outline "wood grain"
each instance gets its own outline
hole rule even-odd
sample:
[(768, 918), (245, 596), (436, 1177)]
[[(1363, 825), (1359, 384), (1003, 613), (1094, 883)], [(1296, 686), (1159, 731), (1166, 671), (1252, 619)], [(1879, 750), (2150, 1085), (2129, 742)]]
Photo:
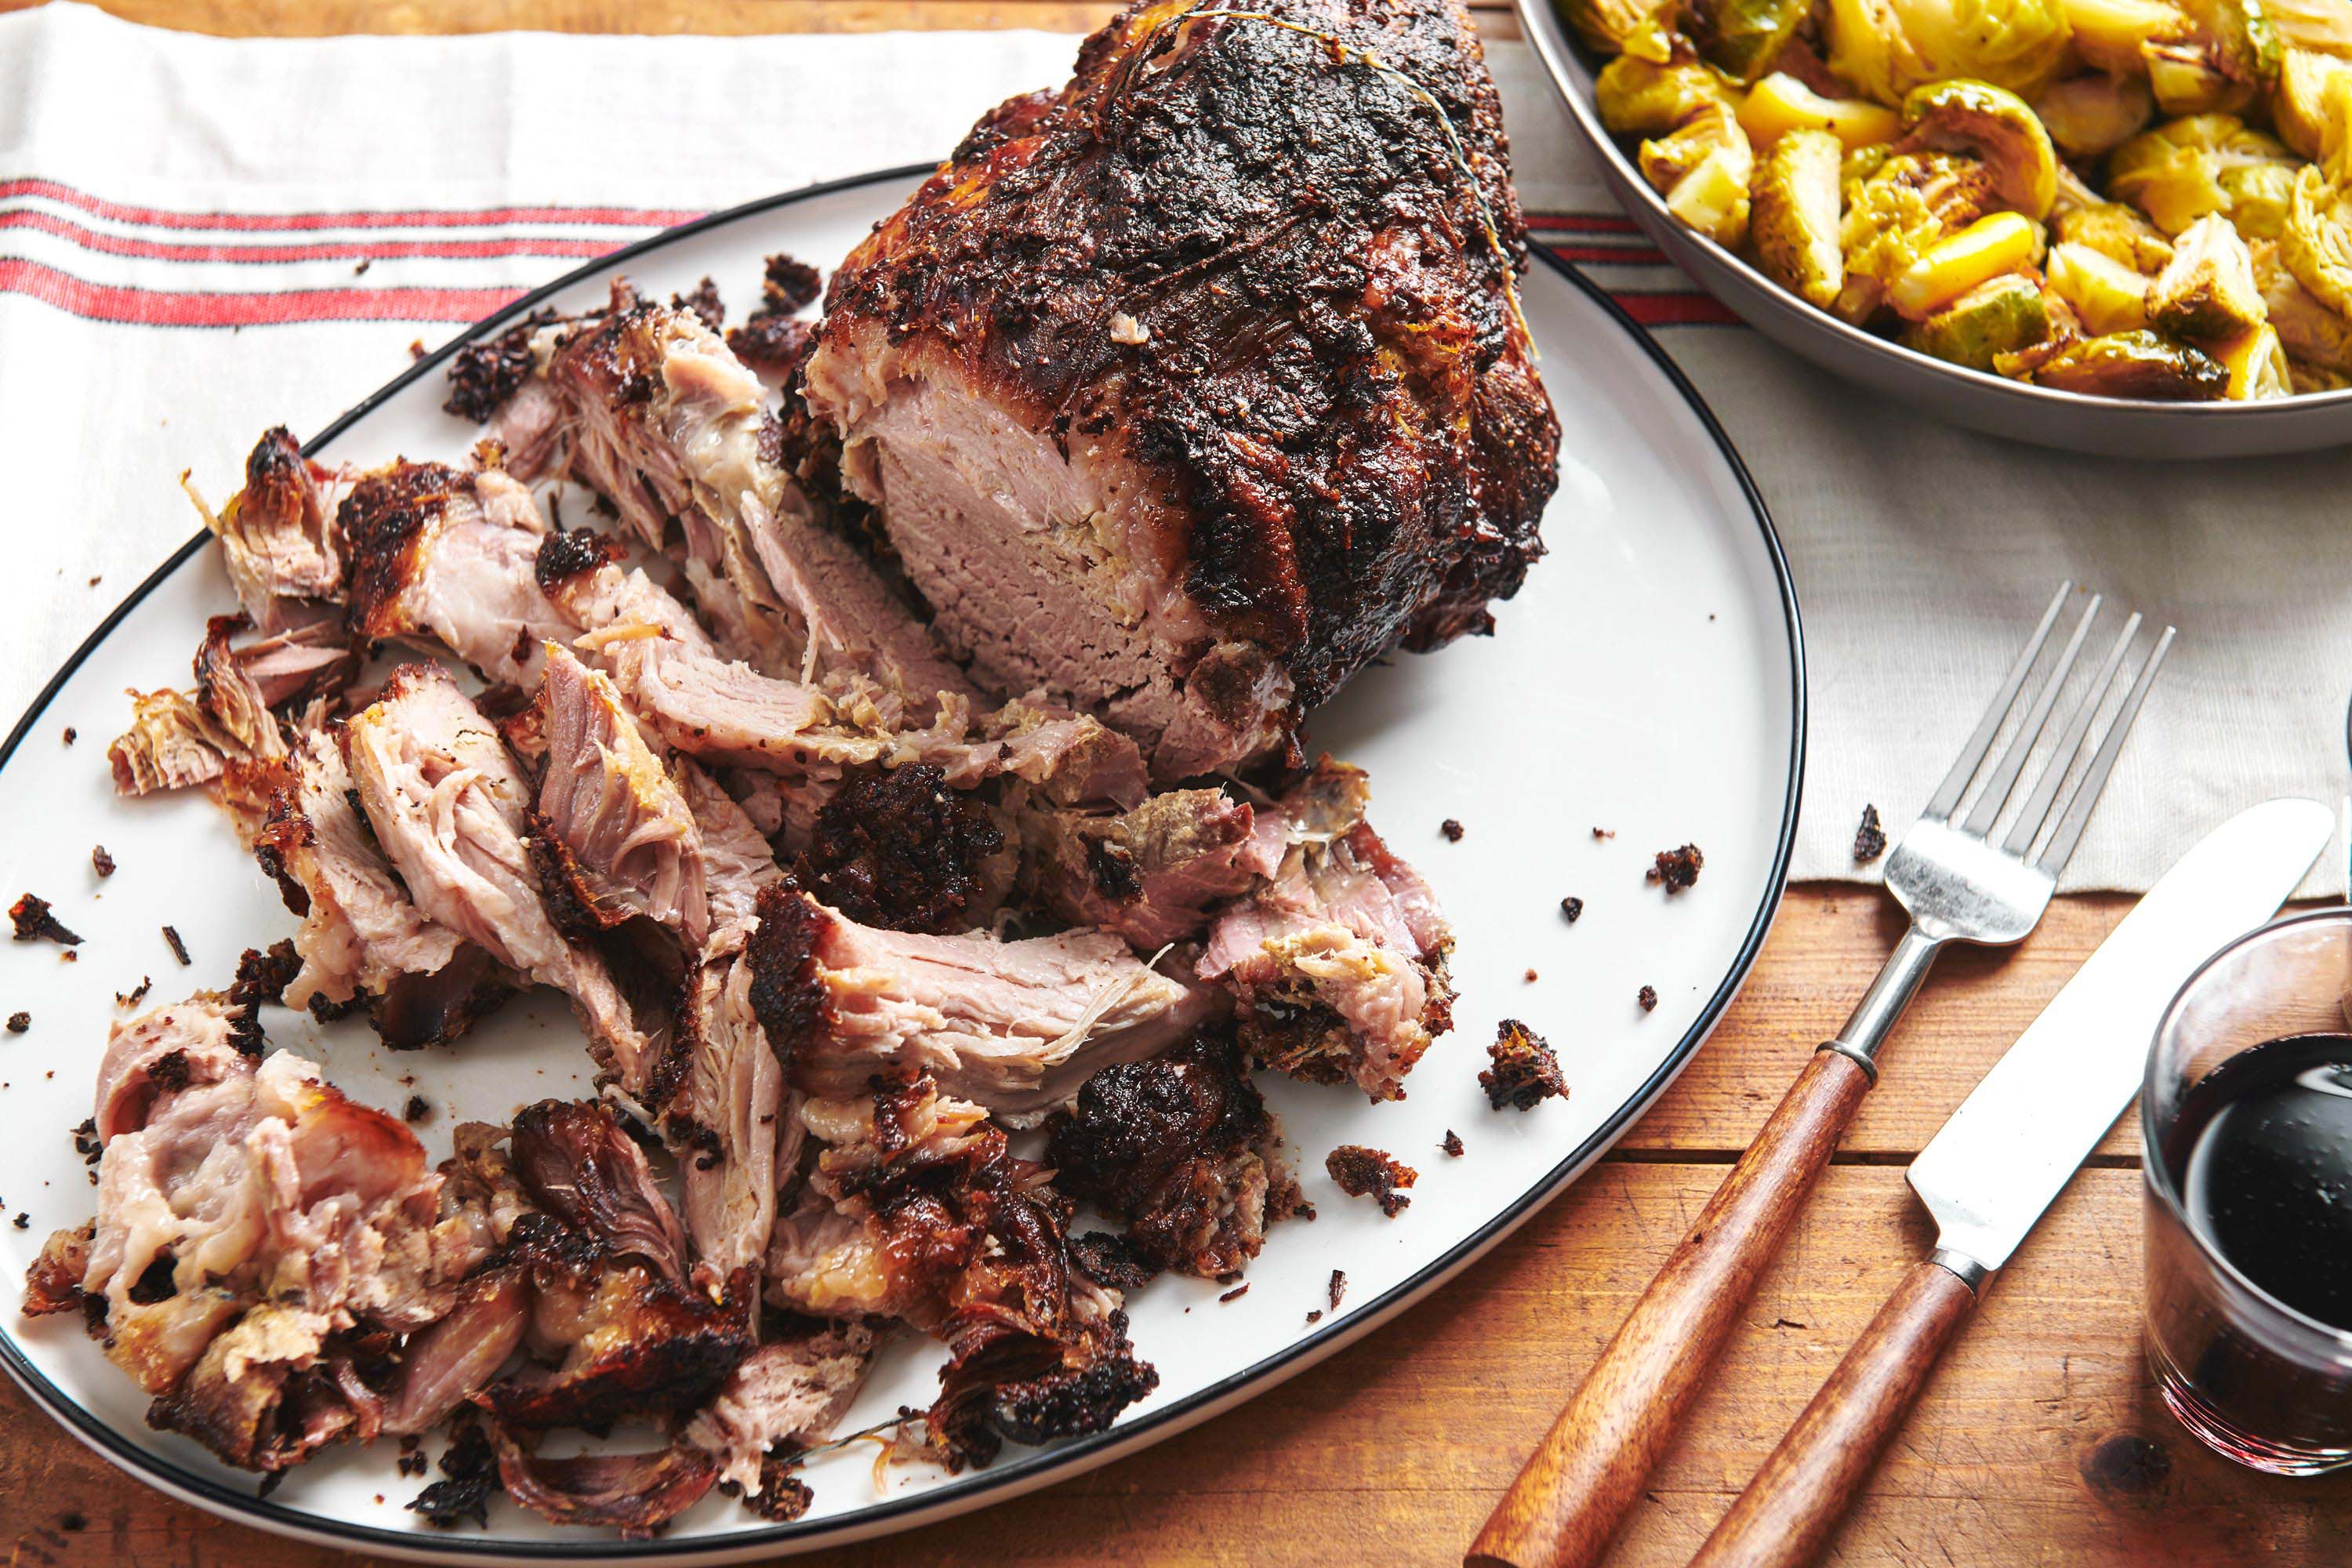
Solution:
[(1808, 1568), (1837, 1525), (1885, 1448), (1902, 1427), (1948, 1344), (1978, 1303), (1974, 1292), (1958, 1277), (1932, 1261), (1920, 1261), (1911, 1268), (1694, 1557), (1691, 1568)]
[(1723, 1182), (1525, 1464), (1473, 1543), (1465, 1568), (1595, 1568), (1680, 1426), (1761, 1275), (1778, 1252), (1871, 1083), (1862, 1068), (1843, 1056), (1817, 1050)]

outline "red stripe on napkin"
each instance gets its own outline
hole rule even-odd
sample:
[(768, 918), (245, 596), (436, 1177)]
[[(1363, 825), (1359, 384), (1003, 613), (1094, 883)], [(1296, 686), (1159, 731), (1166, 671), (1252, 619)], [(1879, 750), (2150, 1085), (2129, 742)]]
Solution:
[(22, 228), (50, 235), (94, 253), (146, 259), (199, 262), (278, 263), (339, 259), (365, 260), (415, 258), (476, 259), (522, 256), (592, 258), (618, 248), (615, 241), (601, 239), (569, 239), (554, 237), (519, 237), (487, 240), (339, 241), (249, 245), (161, 241), (95, 231), (42, 210), (22, 209), (0, 212), (0, 228)]
[(1612, 291), (1611, 298), (1643, 326), (1704, 324), (1708, 325), (1740, 325), (1740, 318), (1707, 293), (1692, 292)]
[(335, 289), (261, 292), (168, 291), (96, 284), (29, 259), (0, 257), (0, 292), (22, 294), (88, 320), (131, 324), (212, 327), (334, 321), (405, 321), (465, 324), (489, 315), (526, 291), (520, 288), (446, 289)]
[(1633, 234), (1640, 231), (1631, 218), (1616, 215), (1585, 214), (1528, 214), (1524, 219), (1531, 230), (1606, 234)]
[(39, 197), (73, 206), (100, 217), (162, 228), (234, 231), (294, 231), (342, 228), (492, 226), (509, 223), (646, 228), (668, 227), (704, 216), (700, 211), (598, 206), (528, 205), (466, 210), (420, 208), (376, 211), (271, 213), (184, 212), (112, 202), (48, 178), (23, 178), (0, 182), (0, 199)]

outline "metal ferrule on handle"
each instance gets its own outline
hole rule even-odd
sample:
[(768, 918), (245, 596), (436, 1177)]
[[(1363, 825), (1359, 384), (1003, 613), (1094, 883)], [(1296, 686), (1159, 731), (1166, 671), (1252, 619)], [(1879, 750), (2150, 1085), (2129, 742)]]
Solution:
[(1944, 942), (1923, 934), (1916, 924), (1908, 928), (1836, 1037), (1817, 1047), (1847, 1058), (1861, 1068), (1874, 1088), (1878, 1078), (1875, 1058), (1895, 1023), (1916, 994)]

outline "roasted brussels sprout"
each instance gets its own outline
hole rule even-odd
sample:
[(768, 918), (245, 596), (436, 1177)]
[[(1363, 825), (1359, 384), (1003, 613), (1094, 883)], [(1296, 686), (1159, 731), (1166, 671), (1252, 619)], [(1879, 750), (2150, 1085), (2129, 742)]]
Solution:
[(2298, 175), (2287, 219), (2278, 237), (2279, 258), (2298, 282), (2322, 303), (2340, 314), (2352, 314), (2352, 195), (2344, 184), (2331, 180), (2319, 165), (2308, 165)]
[(2235, 342), (2266, 325), (2266, 310), (2256, 282), (2248, 245), (2228, 220), (2215, 214), (2200, 220), (2179, 237), (2173, 258), (2156, 279), (2147, 297), (2147, 325), (2168, 336), (2210, 350)]
[(2352, 65), (2335, 57), (2294, 47), (2285, 52), (2271, 103), (2273, 122), (2283, 142), (2307, 159), (2321, 160), (2334, 153), (2347, 114), (2352, 114)]
[(1625, 54), (1610, 60), (1595, 79), (1595, 105), (1606, 127), (1619, 135), (1651, 137), (1668, 135), (1712, 107), (1729, 105), (1732, 96), (1730, 85), (1706, 66), (1689, 62), (1658, 63)]
[(2146, 328), (2150, 279), (2084, 243), (2062, 241), (2052, 247), (2044, 268), (2051, 289), (2066, 301), (2087, 331), (2096, 336)]
[(2048, 215), (2056, 195), (2057, 158), (2049, 135), (2028, 105), (2012, 92), (1979, 81), (1953, 80), (1924, 85), (1906, 97), (1901, 112), (1906, 133), (1901, 146), (1973, 155), (1987, 168), (1997, 200), (2012, 210), (2039, 220)]
[(1997, 358), (2020, 353), (2049, 340), (2053, 326), (2042, 289), (2031, 278), (2014, 274), (1993, 279), (1966, 294), (1946, 309), (1905, 331), (1900, 341), (1909, 347), (1949, 362), (1989, 372), (1995, 369)]
[(2064, 0), (2072, 49), (2086, 65), (2116, 78), (2147, 76), (2142, 46), (2151, 39), (2177, 37), (2188, 32), (2191, 25), (2186, 14), (2170, 0)]
[(2260, 0), (2177, 0), (2189, 26), (2180, 36), (2146, 39), (2139, 48), (2158, 105), (2165, 113), (2181, 115), (2242, 110), (2268, 91), (2279, 69), (2280, 44)]
[(1935, 153), (1905, 153), (1887, 156), (1867, 176), (1847, 183), (1840, 234), (1847, 277), (1833, 310), (1843, 319), (1858, 324), (1869, 321), (1885, 308), (1888, 286), (1920, 261), (1934, 246), (1972, 225), (1990, 209), (1990, 186), (1982, 168), (1972, 160)]
[(2208, 350), (2229, 374), (2225, 395), (2231, 400), (2261, 400), (2289, 395), (2293, 389), (2291, 367), (2278, 333), (2266, 322), (2231, 342)]
[(2137, 210), (2118, 203), (2101, 203), (2088, 205), (2062, 214), (2053, 221), (2056, 239), (2094, 250), (2141, 275), (2153, 278), (2172, 259), (2173, 247), (2169, 240)]
[(2200, 350), (2169, 342), (2151, 331), (2137, 331), (2093, 337), (2066, 349), (2042, 363), (2031, 377), (2037, 384), (2064, 390), (2118, 398), (2171, 401), (2212, 401), (2227, 396), (2231, 377), (2227, 369)]
[(1823, 130), (1797, 129), (1780, 136), (1758, 163), (1750, 191), (1749, 234), (1762, 268), (1774, 279), (1816, 306), (1826, 308), (1835, 301), (1844, 284), (1843, 257), (1840, 240), (1840, 167), (1843, 150), (1835, 137)]
[(2065, 56), (2069, 27), (2063, 0), (1827, 0), (1828, 62), (1832, 71), (1864, 93), (1892, 107), (1921, 85), (1953, 79), (1974, 79), (2031, 97), (2057, 76)]
[(1587, 46), (1600, 53), (1613, 55), (1626, 53), (1648, 29), (1654, 15), (1671, 0), (1557, 0), (1563, 17)]
[(2033, 110), (2057, 150), (2068, 158), (2089, 159), (2102, 156), (2147, 127), (2154, 113), (2154, 97), (2144, 80), (2096, 73), (2071, 78), (2046, 89), (2034, 102)]
[(2294, 166), (2293, 156), (2284, 145), (2229, 114), (2209, 114), (2170, 121), (2136, 137), (2116, 149), (2108, 160), (2109, 194), (2137, 206), (2168, 235), (2178, 235), (2200, 217), (2215, 212), (2231, 216), (2242, 198), (2248, 203), (2250, 219), (2258, 224), (2276, 194), (2265, 178), (2250, 177), (2248, 171), (2269, 165)]
[(2285, 352), (2294, 365), (2337, 374), (2352, 374), (2352, 320), (2330, 308), (2310, 293), (2279, 259), (2277, 243), (2258, 240), (2251, 247), (2255, 280), (2263, 299), (2267, 320), (2279, 335)]
[(2285, 46), (2352, 59), (2352, 8), (2340, 0), (2263, 0), (2263, 6), (2273, 27)]
[(1810, 9), (1811, 0), (1686, 0), (1685, 28), (1704, 58), (1743, 83), (1752, 82), (1771, 70)]
[(2034, 267), (2042, 256), (2042, 236), (2035, 224), (2013, 211), (1990, 213), (1970, 226), (1927, 247), (1908, 268), (1887, 282), (1887, 301), (1906, 319), (1918, 322), (1942, 310), (1988, 280)]
[(1718, 103), (1710, 105), (1670, 134), (1641, 143), (1637, 162), (1645, 178), (1664, 195), (1666, 207), (1685, 225), (1727, 247), (1737, 247), (1746, 235), (1749, 213), (1749, 185), (1753, 169), (1752, 151), (1729, 106)]
[(1829, 132), (1847, 149), (1852, 150), (1891, 142), (1901, 129), (1898, 114), (1885, 106), (1863, 100), (1833, 100), (1822, 97), (1790, 74), (1777, 71), (1758, 81), (1739, 105), (1738, 117), (1754, 147), (1760, 153), (1790, 131), (1801, 128)]

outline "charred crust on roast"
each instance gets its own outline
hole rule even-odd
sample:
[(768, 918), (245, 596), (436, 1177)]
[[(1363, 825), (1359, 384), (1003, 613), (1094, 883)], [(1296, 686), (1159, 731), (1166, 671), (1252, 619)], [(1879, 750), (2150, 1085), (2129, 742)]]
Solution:
[[(1018, 408), (1032, 428), (1061, 437), (1118, 426), (1130, 457), (1188, 517), (1186, 584), (1223, 638), (1253, 641), (1286, 658), (1300, 703), (1309, 706), (1399, 639), (1421, 647), (1487, 626), (1486, 603), (1515, 592), (1539, 550), (1536, 527), (1555, 479), (1558, 430), (1510, 304), (1524, 243), (1498, 99), (1464, 14), (1443, 0), (1360, 0), (1345, 5), (1280, 0), (1259, 11), (1378, 57), (1427, 90), (1437, 110), (1319, 37), (1240, 16), (1180, 19), (1170, 7), (1136, 5), (1087, 40), (1066, 89), (1013, 100), (982, 120), (938, 174), (834, 275), (820, 346), (869, 323), (900, 344), (919, 335)], [(1141, 345), (1118, 342), (1107, 327), (1118, 310), (1150, 328)], [(1229, 349), (1245, 330), (1256, 352)]]
[(1412, 1203), (1399, 1189), (1412, 1187), (1417, 1179), (1417, 1172), (1383, 1152), (1362, 1145), (1346, 1144), (1335, 1148), (1326, 1159), (1327, 1173), (1342, 1192), (1349, 1195), (1372, 1197), (1385, 1216), (1394, 1218)]
[(1101, 1359), (1076, 1368), (1060, 1369), (1039, 1376), (998, 1385), (992, 1417), (997, 1429), (1013, 1440), (1032, 1445), (1107, 1430), (1121, 1409), (1156, 1390), (1160, 1380), (1155, 1367), (1137, 1360), (1125, 1345)]
[(1114, 1232), (1094, 1231), (1071, 1238), (1067, 1246), (1071, 1268), (1107, 1289), (1126, 1292), (1137, 1290), (1149, 1284), (1161, 1270), (1160, 1266), (1143, 1252), (1129, 1237)]
[(21, 895), (8, 910), (13, 928), (13, 940), (20, 942), (45, 940), (70, 947), (79, 945), (83, 939), (62, 924), (55, 916), (49, 902), (28, 891)]
[[(788, 1469), (795, 1461), (771, 1453), (762, 1457), (760, 1468), (761, 1486), (757, 1495), (743, 1494), (739, 1500), (747, 1510), (772, 1522), (787, 1523), (802, 1518), (814, 1502), (814, 1489)], [(721, 1490), (729, 1489), (727, 1483), (721, 1483)]]
[(1496, 1038), (1487, 1048), (1492, 1066), (1478, 1074), (1478, 1082), (1486, 1094), (1491, 1108), (1499, 1110), (1507, 1105), (1524, 1112), (1549, 1098), (1565, 1098), (1570, 1092), (1556, 1054), (1545, 1040), (1517, 1019), (1501, 1019)]
[(355, 635), (372, 638), (392, 636), (404, 629), (391, 606), (415, 575), (416, 545), (453, 497), (473, 493), (473, 477), (441, 464), (403, 462), (362, 479), (341, 504), (337, 518), (349, 547), (344, 584), (348, 623)]
[(697, 317), (714, 333), (725, 331), (725, 309), (715, 282), (709, 276), (704, 276), (692, 292), (684, 295), (673, 294), (670, 302), (672, 310), (689, 311)]
[(1147, 1061), (1108, 1066), (1087, 1079), (1073, 1106), (1048, 1120), (1047, 1157), (1062, 1190), (1129, 1224), (1126, 1247), (1150, 1265), (1204, 1278), (1230, 1277), (1260, 1251), (1265, 1224), (1297, 1211), (1297, 1187), (1278, 1156), (1279, 1131), (1261, 1096), (1241, 1069), (1239, 1052), (1227, 1036), (1204, 1032)]
[(1440, 1145), (1441, 1151), (1450, 1157), (1460, 1158), (1465, 1154), (1465, 1146), (1457, 1132), (1448, 1128)]
[[(27, 1272), (21, 1309), (27, 1317), (64, 1313), (85, 1304), (81, 1282), (87, 1275), (89, 1252), (94, 1239), (95, 1221), (86, 1221), (81, 1226), (52, 1232)], [(105, 1307), (103, 1296), (97, 1299), (101, 1315)]]
[(406, 1507), (436, 1527), (447, 1530), (469, 1521), (478, 1528), (487, 1528), (488, 1502), (499, 1488), (497, 1456), (478, 1416), (469, 1409), (462, 1409), (452, 1424), (453, 1444), (442, 1454), (438, 1465), (443, 1479), (427, 1485)]
[(635, 916), (636, 910), (601, 900), (573, 852), (536, 808), (526, 809), (525, 848), (545, 910), (557, 929), (576, 941), (589, 942)]
[(444, 411), (477, 424), (486, 424), (534, 372), (535, 363), (530, 343), (539, 329), (559, 319), (551, 309), (535, 311), (495, 336), (464, 344), (452, 358), (446, 374), (449, 394), (443, 405)]
[(753, 371), (777, 381), (789, 380), (805, 359), (814, 339), (814, 324), (791, 315), (762, 309), (752, 313), (743, 324), (726, 332), (727, 346)]
[(912, 763), (887, 771), (867, 771), (850, 780), (817, 812), (812, 847), (800, 857), (793, 874), (814, 897), (854, 922), (897, 931), (942, 934), (971, 929), (984, 921), (984, 863), (1003, 851), (1005, 838), (988, 809), (968, 793), (950, 788), (942, 770), (929, 763)]
[(606, 563), (625, 558), (627, 547), (618, 539), (585, 526), (572, 531), (554, 530), (548, 534), (541, 545), (534, 560), (534, 579), (543, 593), (551, 593), (563, 583), (582, 574), (592, 572)]
[(183, 939), (173, 925), (164, 924), (160, 929), (165, 942), (181, 966), (187, 967), (192, 964), (192, 960)]
[(823, 290), (822, 274), (817, 267), (799, 260), (788, 253), (780, 252), (767, 258), (762, 268), (762, 302), (771, 309), (797, 311), (815, 302)]
[(789, 878), (761, 889), (755, 903), (758, 923), (746, 938), (745, 955), (752, 972), (749, 1000), (770, 1046), (789, 1078), (796, 1051), (830, 1025), (830, 1004), (820, 976), (816, 948), (832, 923), (832, 916), (800, 891)]

